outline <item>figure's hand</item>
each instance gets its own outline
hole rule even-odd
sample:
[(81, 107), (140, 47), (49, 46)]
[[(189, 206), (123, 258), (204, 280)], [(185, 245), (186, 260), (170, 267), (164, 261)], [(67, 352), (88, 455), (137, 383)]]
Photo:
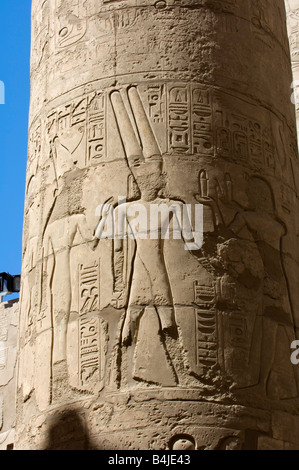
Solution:
[(215, 189), (210, 187), (210, 182), (206, 171), (202, 171), (199, 176), (199, 193), (194, 196), (196, 201), (205, 206), (210, 207), (213, 217), (213, 221), (215, 227), (223, 223), (222, 215), (221, 214), (217, 202), (218, 197), (217, 196)]
[(227, 172), (224, 176), (223, 181), (219, 182), (215, 177), (211, 186), (207, 171), (202, 171), (199, 176), (199, 194), (195, 195), (195, 199), (202, 204), (210, 207), (214, 216), (215, 225), (226, 225), (225, 218), (226, 209), (231, 210), (236, 210), (236, 204), (233, 200), (233, 188), (231, 178)]
[(102, 237), (102, 234), (107, 220), (110, 214), (112, 216), (114, 204), (113, 206), (114, 199), (111, 196), (105, 203), (98, 206), (96, 210), (96, 215), (99, 216), (99, 220), (97, 225), (94, 231), (94, 235), (99, 241)]
[(124, 292), (124, 285), (123, 288), (121, 291), (114, 291), (113, 294), (111, 301), (111, 304), (114, 308), (119, 309), (124, 308), (126, 304), (126, 300)]
[(99, 240), (100, 239), (96, 238), (92, 241), (91, 246), (92, 251), (95, 251), (98, 246), (99, 242)]
[(229, 174), (225, 174), (223, 183), (221, 185), (217, 179), (216, 182), (216, 186), (215, 184), (216, 191), (215, 191), (217, 202), (221, 202), (225, 204), (229, 204), (232, 203), (232, 189), (233, 191), (231, 178)]

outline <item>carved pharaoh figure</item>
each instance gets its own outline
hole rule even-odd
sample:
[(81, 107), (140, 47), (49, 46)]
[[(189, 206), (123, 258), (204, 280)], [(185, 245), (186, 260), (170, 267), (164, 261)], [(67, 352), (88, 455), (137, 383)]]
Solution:
[[(174, 231), (184, 241), (186, 249), (199, 250), (201, 245), (201, 233), (194, 234), (191, 228), (191, 222), (183, 208), (183, 202), (165, 197), (165, 176), (162, 169), (163, 159), (144, 109), (136, 87), (130, 87), (128, 93), (141, 140), (142, 147), (138, 142), (120, 94), (117, 90), (110, 95), (126, 154), (127, 163), (140, 196), (132, 197), (134, 201), (121, 204), (113, 203), (103, 206), (101, 217), (95, 232), (99, 239), (103, 238), (103, 232), (108, 216), (112, 216), (115, 222), (112, 228), (114, 239), (114, 271), (115, 281), (114, 298), (117, 307), (125, 307), (126, 311), (121, 330), (121, 344), (126, 345), (132, 342), (138, 343), (134, 357), (134, 366), (133, 375), (136, 379), (154, 383), (174, 386), (177, 382), (176, 374), (172, 367), (165, 343), (160, 341), (160, 333), (177, 335), (173, 296), (165, 259), (164, 250), (165, 239), (174, 237)], [(144, 340), (140, 340), (145, 317), (152, 330), (152, 341), (156, 341), (156, 345), (151, 345), (144, 355)], [(128, 262), (129, 268), (126, 278), (131, 280), (130, 285), (125, 285), (125, 281), (122, 277), (122, 267), (117, 267), (118, 263), (122, 265), (130, 250), (124, 240), (134, 240), (135, 247), (131, 250), (131, 258)], [(136, 211), (139, 211), (139, 222), (136, 228)], [(114, 215), (109, 209), (115, 206)], [(159, 365), (153, 359), (159, 357)], [(183, 238), (187, 233), (188, 241)], [(153, 356), (149, 350), (155, 351)]]
[[(54, 418), (72, 405), (86, 420), (86, 430), (100, 449), (255, 449), (299, 446), (297, 430), (298, 422), (298, 371), (290, 360), (290, 343), (298, 336), (299, 274), (298, 233), (299, 161), (297, 157), (294, 107), (290, 97), (292, 80), (283, 1), (191, 0), (112, 0), (45, 0), (32, 0), (33, 25), (30, 142), (37, 142), (38, 152), (30, 151), (24, 227), (24, 255), (21, 302), (20, 362), (16, 448), (49, 448), (49, 431)], [(61, 445), (87, 446), (67, 423)], [(297, 15), (291, 14), (292, 55), (296, 57)], [(199, 232), (194, 224), (195, 207), (203, 217), (203, 226)], [(34, 138), (40, 128), (41, 139)]]

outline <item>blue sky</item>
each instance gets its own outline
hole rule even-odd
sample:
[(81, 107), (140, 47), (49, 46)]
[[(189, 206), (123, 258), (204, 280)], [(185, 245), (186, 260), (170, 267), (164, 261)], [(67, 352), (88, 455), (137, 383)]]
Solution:
[(5, 88), (5, 104), (0, 104), (0, 202), (1, 206), (0, 237), (0, 272), (4, 271), (14, 274), (20, 274), (21, 270), (22, 235), (27, 150), (28, 134), (28, 121), (30, 86), (29, 80), (30, 58), (30, 20), (31, 0), (0, 0), (0, 81), (4, 82)]

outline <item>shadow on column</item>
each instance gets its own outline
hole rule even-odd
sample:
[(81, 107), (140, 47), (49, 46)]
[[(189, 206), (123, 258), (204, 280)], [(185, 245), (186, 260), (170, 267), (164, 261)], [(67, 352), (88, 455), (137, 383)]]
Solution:
[(64, 410), (58, 412), (49, 418), (48, 430), (46, 440), (47, 443), (44, 450), (98, 450), (89, 435), (85, 418), (84, 413), (73, 410)]

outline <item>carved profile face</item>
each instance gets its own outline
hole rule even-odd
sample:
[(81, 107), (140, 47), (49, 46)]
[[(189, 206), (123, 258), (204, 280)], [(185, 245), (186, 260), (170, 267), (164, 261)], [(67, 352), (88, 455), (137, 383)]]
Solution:
[(165, 177), (163, 173), (162, 167), (162, 163), (161, 159), (149, 160), (139, 161), (137, 165), (131, 167), (132, 172), (141, 193), (141, 197), (147, 200), (154, 200), (157, 196), (160, 190), (162, 190), (165, 186)]

